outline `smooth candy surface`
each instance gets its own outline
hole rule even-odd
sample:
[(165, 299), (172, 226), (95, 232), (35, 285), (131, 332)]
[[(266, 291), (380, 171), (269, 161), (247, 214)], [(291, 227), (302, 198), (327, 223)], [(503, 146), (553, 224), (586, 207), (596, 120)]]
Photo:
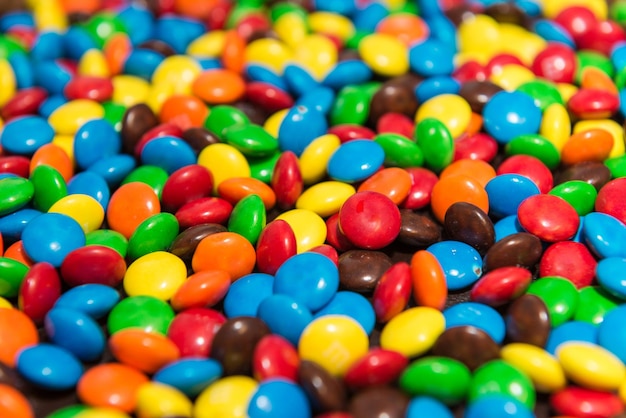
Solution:
[(50, 344), (42, 343), (25, 348), (17, 355), (16, 362), (16, 369), (27, 379), (34, 384), (49, 390), (66, 390), (75, 387), (79, 380), (83, 374), (83, 367), (78, 359), (68, 351), (63, 348)]

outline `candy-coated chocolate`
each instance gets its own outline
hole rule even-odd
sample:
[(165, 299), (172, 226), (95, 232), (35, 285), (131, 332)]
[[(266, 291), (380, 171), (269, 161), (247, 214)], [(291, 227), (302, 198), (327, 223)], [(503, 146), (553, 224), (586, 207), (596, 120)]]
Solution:
[(444, 222), (446, 212), (453, 203), (460, 202), (465, 202), (473, 204), (478, 207), (486, 213), (489, 211), (489, 204), (488, 195), (483, 186), (476, 180), (466, 175), (456, 175), (442, 178), (437, 182), (433, 186), (430, 199), (431, 207), (435, 216), (440, 222)]
[(306, 395), (302, 388), (296, 384), (282, 379), (271, 379), (260, 383), (250, 399), (247, 413), (250, 418), (275, 417), (279, 417), (310, 418), (312, 415), (310, 405)]
[(194, 357), (207, 357), (210, 352), (215, 334), (226, 319), (221, 313), (215, 310), (206, 308), (190, 308), (179, 313), (174, 317), (168, 325), (167, 332), (167, 337), (179, 348), (181, 358)]
[(344, 410), (347, 403), (347, 390), (342, 380), (338, 377), (333, 375), (322, 366), (312, 361), (305, 360), (300, 362), (297, 372), (297, 382), (305, 392), (313, 410), (321, 412)]
[(0, 384), (0, 413), (4, 414), (7, 416), (17, 416), (27, 418), (34, 418), (35, 416), (30, 402), (21, 392), (9, 385), (5, 384)]
[(411, 296), (412, 290), (412, 281), (411, 268), (409, 264), (404, 262), (400, 262), (395, 264), (383, 274), (377, 284), (372, 297), (372, 301), (378, 322), (383, 323), (387, 322), (392, 318), (403, 311), (407, 304)]
[(171, 305), (177, 311), (195, 307), (211, 307), (221, 301), (228, 291), (231, 283), (230, 277), (226, 272), (218, 270), (207, 270), (190, 275), (178, 289), (171, 299)]
[(213, 179), (210, 171), (205, 167), (194, 164), (181, 168), (170, 175), (164, 185), (161, 197), (161, 203), (164, 210), (174, 212), (185, 204), (202, 197), (206, 197), (211, 194), (213, 187)]
[(60, 267), (61, 277), (65, 283), (72, 287), (87, 284), (100, 284), (114, 287), (121, 283), (127, 270), (124, 258), (116, 251), (112, 248), (100, 245), (88, 245), (74, 250), (67, 254)]
[(327, 168), (329, 176), (336, 180), (351, 183), (357, 182), (366, 179), (376, 172), (383, 164), (385, 155), (384, 150), (376, 141), (361, 139), (357, 139), (345, 143), (335, 150), (328, 162)]
[(399, 382), (400, 387), (405, 391), (414, 396), (427, 396), (432, 397), (446, 404), (458, 404), (466, 395), (470, 384), (471, 376), (469, 369), (462, 363), (457, 360), (443, 357), (431, 356), (427, 356), (412, 362), (404, 371), (400, 377)]
[(322, 217), (328, 217), (338, 212), (347, 199), (356, 193), (355, 189), (352, 185), (337, 181), (327, 181), (318, 183), (310, 187), (301, 194), (297, 199), (294, 206), (299, 209), (305, 209), (313, 211)]
[(479, 207), (467, 202), (456, 202), (447, 209), (444, 219), (444, 229), (447, 235), (450, 239), (466, 243), (473, 247), (481, 254), (485, 254), (495, 241), (495, 232), (493, 223), (486, 213), (482, 211)]
[(470, 293), (470, 299), (473, 301), (486, 304), (492, 306), (499, 306), (509, 302), (525, 293), (532, 280), (532, 273), (527, 269), (520, 267), (511, 266), (498, 268), (490, 271), (484, 275), (474, 284)]
[(594, 285), (579, 289), (579, 302), (574, 317), (575, 320), (585, 321), (597, 325), (601, 323), (605, 315), (620, 304), (621, 300), (617, 298), (605, 290), (600, 286)]
[(160, 334), (137, 329), (124, 329), (112, 335), (108, 342), (108, 346), (114, 358), (121, 363), (132, 367), (146, 373), (152, 374), (166, 365), (179, 359), (180, 352), (177, 346), (168, 338)]
[(24, 178), (14, 177), (8, 177), (0, 180), (0, 214), (5, 215), (15, 212), (29, 203), (34, 196), (35, 192), (34, 185), (30, 180)]
[(174, 360), (157, 371), (152, 377), (153, 381), (165, 384), (178, 389), (190, 398), (195, 397), (213, 382), (221, 376), (222, 370), (221, 366), (215, 359), (191, 358)]
[(535, 404), (536, 398), (535, 390), (529, 377), (519, 369), (503, 360), (497, 359), (484, 364), (475, 371), (468, 392), (468, 398), (470, 401), (477, 401), (483, 397), (492, 394), (501, 394), (510, 396), (523, 404), (529, 408), (533, 408)]
[(228, 320), (221, 325), (215, 334), (210, 349), (210, 357), (215, 359), (220, 362), (223, 368), (224, 376), (241, 375), (249, 375), (252, 370), (252, 361), (255, 348), (259, 341), (265, 336), (270, 334), (270, 330), (266, 324), (260, 319), (251, 317), (237, 317)]
[(500, 354), (503, 360), (516, 367), (529, 376), (538, 392), (553, 393), (564, 388), (567, 382), (563, 369), (556, 358), (541, 348), (532, 345), (521, 343), (511, 343), (502, 347)]
[(112, 287), (100, 284), (84, 284), (72, 288), (61, 295), (56, 301), (54, 305), (56, 307), (76, 310), (87, 314), (95, 319), (99, 319), (110, 311), (116, 305), (120, 298), (119, 293)]
[(575, 386), (569, 386), (553, 394), (550, 398), (550, 406), (558, 413), (570, 416), (585, 415), (608, 416), (613, 416), (621, 414), (624, 410), (624, 406), (619, 397), (612, 393)]
[(284, 338), (278, 335), (267, 335), (260, 340), (255, 348), (252, 361), (253, 376), (260, 381), (275, 378), (282, 378), (293, 382), (297, 382), (298, 369), (300, 362), (296, 348)]
[(25, 314), (19, 310), (11, 308), (0, 309), (0, 334), (4, 342), (0, 350), (0, 360), (5, 364), (11, 367), (15, 367), (16, 357), (20, 351), (27, 347), (35, 345), (39, 342), (39, 337), (35, 323)]
[[(230, 275), (232, 280), (234, 281), (247, 274), (251, 273), (254, 267), (256, 259), (254, 248), (250, 242), (244, 237), (234, 232), (219, 232), (205, 237), (197, 244), (192, 261), (192, 266), (194, 271), (211, 270), (217, 269), (227, 271)], [(219, 252), (220, 257), (216, 257)]]
[(263, 321), (270, 329), (272, 333), (286, 338), (292, 345), (297, 345), (303, 331), (306, 327), (313, 319), (313, 315), (301, 298), (297, 298), (286, 294), (274, 294), (264, 299), (260, 304), (257, 313), (257, 317)]
[(60, 173), (53, 167), (46, 165), (37, 166), (31, 173), (30, 180), (34, 188), (33, 205), (36, 209), (46, 213), (54, 204), (67, 195), (67, 186)]
[(47, 335), (52, 343), (67, 350), (74, 355), (81, 361), (89, 362), (97, 360), (103, 353), (105, 346), (105, 338), (104, 334), (94, 319), (85, 313), (78, 311), (59, 307), (55, 307), (46, 314), (44, 325)]
[[(390, 321), (386, 324), (381, 333), (380, 342), (382, 348), (398, 351), (408, 357), (414, 357), (426, 352), (431, 348), (440, 334), (444, 331), (445, 326), (445, 319), (442, 313), (433, 308), (427, 307), (415, 307), (408, 309), (397, 315)], [(406, 331), (409, 329), (413, 330), (410, 332)]]
[(324, 221), (320, 216), (311, 210), (303, 209), (293, 209), (282, 213), (275, 218), (286, 221), (292, 229), (296, 238), (297, 249), (297, 253), (302, 253), (324, 243), (326, 239), (327, 233)]
[(171, 307), (165, 302), (154, 297), (153, 296), (132, 296), (124, 299), (114, 306), (107, 319), (107, 325), (109, 334), (113, 334), (118, 331), (127, 328), (137, 327), (150, 332), (157, 332), (162, 334), (166, 334), (168, 328), (174, 317), (174, 313)]
[(137, 402), (136, 411), (138, 415), (145, 416), (190, 415), (192, 411), (192, 401), (184, 394), (176, 389), (161, 383), (151, 382), (141, 386), (137, 392)]
[(248, 404), (258, 385), (257, 381), (250, 377), (244, 376), (227, 376), (209, 385), (207, 388), (203, 390), (195, 401), (193, 415), (199, 418), (213, 418), (223, 414), (236, 418), (243, 418), (248, 416), (247, 411)]
[(551, 324), (553, 328), (562, 324), (572, 318), (577, 307), (579, 299), (579, 294), (574, 284), (570, 281), (562, 277), (556, 276), (551, 276), (547, 277), (542, 277), (530, 284), (526, 293), (535, 295), (542, 299), (548, 309)]
[(510, 342), (516, 342), (527, 343), (540, 347), (544, 347), (549, 336), (551, 327), (548, 309), (543, 301), (537, 296), (531, 294), (527, 294), (519, 297), (508, 307), (505, 319), (506, 321), (506, 332)]
[(623, 380), (626, 372), (623, 363), (614, 354), (600, 346), (595, 345), (584, 342), (573, 341), (561, 344), (556, 350), (556, 355), (566, 375), (571, 381), (589, 389), (609, 391), (617, 389)]
[(48, 343), (39, 343), (25, 348), (16, 354), (15, 362), (15, 366), (18, 372), (28, 381), (42, 388), (54, 391), (61, 391), (74, 388), (83, 376), (83, 367), (79, 360), (69, 351), (64, 348)]
[(24, 276), (19, 288), (18, 301), (19, 308), (35, 322), (41, 324), (46, 314), (55, 304), (61, 295), (61, 280), (56, 270), (50, 263), (35, 263)]
[(328, 304), (315, 313), (314, 317), (319, 318), (328, 315), (344, 315), (353, 319), (358, 322), (368, 335), (373, 331), (375, 323), (375, 312), (370, 302), (363, 296), (357, 293), (350, 291), (338, 291)]
[(348, 410), (352, 417), (358, 417), (371, 418), (379, 416), (387, 416), (391, 418), (398, 418), (405, 417), (406, 412), (410, 399), (404, 392), (391, 386), (381, 386), (368, 388), (361, 391), (351, 399), (348, 406)]
[(479, 253), (471, 246), (462, 242), (456, 241), (441, 241), (428, 247), (427, 250), (435, 255), (443, 270), (446, 278), (446, 283), (449, 290), (458, 290), (466, 287), (476, 282), (482, 274), (482, 260)]
[(85, 243), (85, 234), (79, 223), (67, 215), (55, 213), (45, 213), (31, 220), (26, 226), (22, 234), (22, 238), (27, 255), (35, 262), (48, 262), (56, 267), (60, 267), (67, 255), (74, 250), (82, 247)]
[(89, 369), (81, 376), (76, 389), (79, 398), (83, 403), (92, 407), (110, 407), (125, 412), (131, 412), (135, 410), (137, 403), (137, 392), (142, 385), (149, 382), (148, 377), (143, 373), (132, 367), (113, 362), (109, 363), (101, 364)]
[[(303, 173), (306, 173), (306, 169), (304, 164), (304, 156), (306, 152), (306, 148), (300, 161), (292, 151), (285, 151), (281, 153), (274, 167), (270, 182), (273, 192), (274, 190), (277, 205), (282, 209), (289, 209), (293, 207), (302, 192), (303, 186)], [(325, 173), (325, 164), (322, 168), (323, 174)]]

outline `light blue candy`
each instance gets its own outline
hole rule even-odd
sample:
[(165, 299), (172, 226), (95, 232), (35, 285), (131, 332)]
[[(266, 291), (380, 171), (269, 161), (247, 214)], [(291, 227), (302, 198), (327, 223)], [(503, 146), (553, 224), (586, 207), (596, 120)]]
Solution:
[(290, 91), (294, 93), (298, 97), (307, 92), (310, 91), (319, 86), (319, 82), (308, 72), (303, 68), (294, 64), (288, 64), (283, 71), (283, 77)]
[(453, 418), (454, 416), (447, 406), (435, 398), (424, 396), (419, 396), (412, 399), (409, 403), (405, 417), (408, 418), (421, 418), (425, 417), (440, 418)]
[(315, 313), (314, 319), (327, 315), (342, 315), (349, 316), (360, 324), (368, 335), (374, 328), (376, 320), (375, 313), (371, 303), (363, 295), (350, 291), (338, 291), (326, 306)]
[(52, 95), (57, 94), (63, 94), (66, 85), (72, 78), (72, 73), (56, 61), (44, 61), (42, 62), (38, 62), (34, 67), (34, 73), (35, 83), (46, 90)]
[(598, 326), (588, 322), (580, 321), (569, 321), (554, 328), (549, 335), (546, 345), (545, 350), (551, 354), (555, 355), (557, 349), (560, 344), (570, 341), (578, 341), (587, 342), (595, 344), (598, 342)]
[(626, 282), (623, 277), (623, 275), (626, 270), (626, 258), (618, 257), (608, 257), (599, 261), (596, 267), (596, 277), (598, 282), (605, 290), (621, 299), (626, 299)]
[(294, 383), (281, 379), (271, 379), (260, 383), (252, 396), (248, 405), (247, 413), (249, 418), (311, 418), (311, 407), (306, 395), (301, 387)]
[(327, 166), (327, 170), (330, 177), (336, 180), (348, 183), (354, 183), (366, 179), (376, 172), (383, 164), (385, 157), (385, 153), (381, 145), (374, 141), (362, 139), (356, 139), (342, 144), (331, 156)]
[(549, 42), (558, 42), (566, 45), (574, 49), (576, 46), (574, 41), (570, 34), (561, 26), (555, 22), (545, 19), (538, 19), (534, 24), (534, 29), (535, 33), (543, 38)]
[(54, 31), (48, 31), (46, 32), (40, 33), (34, 42), (33, 46), (30, 51), (31, 58), (36, 62), (52, 61), (63, 57), (64, 53), (63, 36), (61, 33)]
[(63, 293), (55, 303), (54, 308), (78, 311), (90, 316), (95, 319), (99, 319), (107, 315), (110, 311), (120, 300), (120, 294), (113, 288), (105, 285), (95, 284), (85, 284), (74, 287)]
[(69, 27), (68, 30), (64, 33), (63, 40), (64, 48), (68, 57), (73, 60), (79, 60), (88, 50), (97, 48), (97, 45), (93, 37), (83, 27), (74, 25)]
[(349, 60), (338, 62), (328, 73), (322, 82), (323, 85), (331, 88), (337, 90), (349, 85), (356, 85), (364, 83), (368, 81), (372, 78), (372, 71), (364, 62), (357, 60)]
[(436, 96), (443, 94), (458, 94), (460, 87), (460, 83), (450, 76), (433, 76), (424, 80), (418, 84), (415, 90), (415, 94), (419, 102), (424, 102)]
[(15, 75), (16, 83), (18, 89), (22, 89), (34, 87), (35, 83), (35, 77), (33, 64), (28, 55), (20, 51), (15, 51), (8, 57), (8, 61), (12, 68)]
[(443, 311), (447, 329), (457, 326), (473, 326), (482, 330), (488, 334), (495, 342), (499, 344), (503, 341), (505, 334), (505, 322), (501, 315), (493, 308), (487, 305), (473, 302), (463, 302), (448, 308)]
[(120, 184), (125, 177), (129, 175), (132, 170), (136, 167), (136, 161), (132, 156), (125, 154), (120, 154), (101, 159), (90, 166), (87, 170), (101, 176), (106, 182), (110, 189), (115, 188)]
[(85, 169), (103, 158), (113, 156), (119, 153), (121, 149), (121, 140), (120, 136), (111, 124), (107, 121), (103, 119), (95, 119), (88, 121), (79, 128), (74, 137), (73, 147), (75, 160), (80, 168)]
[(103, 333), (99, 325), (93, 318), (82, 312), (77, 310), (55, 307), (46, 314), (44, 324), (46, 332), (52, 342), (58, 346), (64, 348), (73, 354), (79, 359), (86, 362), (91, 362), (97, 360), (102, 354), (104, 350), (106, 341)]
[(468, 405), (465, 411), (464, 418), (535, 418), (534, 413), (525, 405), (513, 397), (502, 394), (488, 394), (478, 398)]
[(521, 232), (526, 232), (521, 225), (520, 225), (516, 215), (511, 215), (501, 219), (494, 223), (495, 239), (496, 242), (510, 235)]
[(496, 139), (499, 143), (506, 144), (516, 137), (525, 134), (533, 134), (538, 132), (542, 118), (542, 114), (541, 110), (535, 103), (532, 97), (524, 93), (517, 91), (500, 91), (492, 96), (483, 109), (484, 127), (487, 132)]
[(287, 91), (289, 87), (284, 79), (280, 76), (275, 73), (270, 69), (262, 65), (256, 64), (251, 64), (246, 67), (246, 74), (247, 78), (251, 81), (255, 81), (268, 83), (282, 90)]
[(353, 24), (357, 30), (369, 33), (374, 32), (379, 22), (389, 15), (389, 10), (382, 4), (378, 2), (371, 2), (364, 7), (356, 11), (353, 17)]
[(156, 22), (154, 29), (154, 39), (161, 40), (169, 45), (179, 54), (184, 54), (189, 44), (196, 39), (205, 33), (206, 29), (205, 25), (201, 22), (195, 19), (169, 14), (159, 18)]
[(190, 145), (181, 139), (173, 136), (161, 136), (151, 140), (146, 144), (141, 152), (141, 160), (144, 165), (153, 165), (162, 168), (169, 174), (183, 167), (190, 165), (195, 164), (196, 160), (196, 156)]
[(69, 101), (61, 94), (55, 94), (50, 96), (46, 99), (44, 101), (40, 106), (38, 110), (39, 115), (45, 118), (47, 118), (58, 108)]
[(482, 258), (476, 249), (463, 242), (451, 240), (447, 241), (442, 241), (431, 245), (426, 249), (436, 257), (444, 272), (448, 289), (453, 290), (457, 290), (465, 288), (476, 282), (482, 276)]
[(3, 149), (8, 152), (19, 155), (31, 155), (42, 146), (52, 142), (55, 134), (54, 130), (46, 120), (39, 116), (30, 115), (12, 119), (5, 124), (0, 135), (0, 143)]
[(19, 240), (23, 230), (30, 221), (41, 214), (43, 212), (29, 208), (24, 208), (10, 214), (0, 217), (0, 234), (6, 239), (12, 239)]
[(110, 198), (110, 192), (109, 187), (104, 178), (95, 172), (89, 171), (84, 171), (73, 176), (67, 184), (68, 194), (84, 194), (93, 197), (103, 208), (106, 212)]
[(288, 111), (279, 128), (278, 137), (279, 146), (282, 151), (292, 151), (299, 157), (306, 147), (315, 139), (320, 136), (325, 134), (328, 128), (328, 124), (325, 114), (315, 108), (310, 108), (303, 106), (294, 106)]
[(510, 174), (508, 173), (499, 175), (489, 180), (485, 187), (489, 201), (489, 214), (499, 218), (517, 214), (517, 210), (522, 201), (531, 196), (541, 194), (538, 186), (528, 177), (517, 174)]
[(584, 222), (582, 234), (584, 241), (592, 252), (600, 258), (613, 257), (626, 257), (626, 226), (618, 219), (611, 215), (599, 212), (592, 212), (584, 216)]
[(411, 47), (409, 51), (409, 63), (412, 70), (418, 74), (426, 77), (448, 75), (452, 73), (454, 69), (454, 58), (455, 52), (453, 48), (441, 41), (434, 38), (430, 38)]
[(274, 277), (270, 275), (262, 273), (252, 273), (242, 277), (236, 281), (232, 283), (223, 301), (225, 315), (229, 318), (240, 316), (256, 316), (260, 303), (266, 298), (273, 295)]
[(626, 320), (626, 305), (621, 305), (606, 314), (603, 321), (598, 325), (598, 344), (618, 357), (622, 362), (626, 362), (626, 329), (623, 327)]
[(165, 57), (159, 52), (147, 49), (135, 49), (130, 52), (124, 64), (124, 73), (127, 74), (136, 76), (144, 79), (150, 81), (154, 72), (164, 59)]
[(127, 33), (131, 42), (134, 46), (138, 45), (152, 38), (154, 34), (154, 19), (153, 15), (150, 11), (136, 3), (132, 3), (127, 6), (120, 9), (117, 13), (117, 17), (127, 30)]
[(305, 93), (295, 102), (295, 106), (302, 106), (316, 110), (326, 115), (331, 109), (335, 100), (335, 94), (332, 89), (325, 87), (318, 87), (311, 91)]
[(25, 252), (34, 262), (47, 262), (56, 267), (60, 267), (66, 256), (72, 251), (85, 245), (85, 234), (79, 223), (72, 218), (66, 215), (58, 213), (44, 213), (30, 220), (22, 232), (22, 240)]
[(65, 349), (48, 343), (41, 343), (23, 349), (17, 356), (16, 367), (17, 371), (27, 380), (37, 386), (50, 390), (57, 390), (59, 391), (71, 389), (76, 385), (83, 373), (83, 368), (80, 362), (75, 356)]
[(223, 370), (221, 364), (214, 359), (194, 358), (185, 358), (170, 363), (156, 372), (153, 377), (153, 381), (165, 384), (173, 387), (179, 390), (189, 397), (192, 398), (197, 396), (208, 386), (222, 376)]
[(308, 324), (313, 320), (313, 316), (310, 310), (300, 302), (291, 296), (282, 294), (275, 294), (264, 299), (260, 304), (257, 313), (257, 317), (265, 322), (272, 332), (283, 337), (295, 346), (297, 346), (301, 335)]

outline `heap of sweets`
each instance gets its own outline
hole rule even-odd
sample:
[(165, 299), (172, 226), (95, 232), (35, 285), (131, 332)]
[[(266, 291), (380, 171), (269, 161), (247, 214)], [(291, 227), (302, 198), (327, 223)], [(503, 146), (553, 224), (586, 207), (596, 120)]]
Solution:
[(623, 125), (626, 72), (625, 0), (408, 1), (330, 0), (273, 1), (253, 0), (31, 0), (0, 3), (0, 417), (91, 418), (212, 418), (616, 417), (624, 415), (626, 399), (626, 162)]

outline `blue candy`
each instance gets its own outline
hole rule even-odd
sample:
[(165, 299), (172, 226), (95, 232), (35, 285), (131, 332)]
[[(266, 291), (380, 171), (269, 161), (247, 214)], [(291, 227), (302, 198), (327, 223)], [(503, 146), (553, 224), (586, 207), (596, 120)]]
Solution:
[(570, 34), (561, 26), (555, 22), (545, 19), (540, 19), (535, 22), (534, 26), (534, 30), (536, 34), (540, 36), (549, 42), (559, 42), (564, 44), (574, 49), (576, 46), (574, 41)]
[(412, 70), (421, 75), (429, 77), (434, 76), (448, 75), (452, 73), (454, 69), (454, 65), (453, 61), (455, 52), (453, 48), (443, 42), (433, 38), (430, 38), (411, 47), (409, 51), (409, 62)]
[(51, 61), (62, 58), (64, 54), (63, 35), (55, 31), (45, 31), (47, 32), (40, 33), (34, 43), (30, 51), (30, 55), (33, 60), (38, 62)]
[(342, 144), (331, 156), (327, 166), (327, 170), (330, 177), (336, 180), (348, 183), (354, 183), (366, 179), (376, 172), (383, 164), (385, 157), (385, 153), (382, 147), (377, 142), (363, 139), (357, 139)]
[(14, 154), (30, 156), (39, 148), (44, 145), (52, 142), (55, 134), (54, 130), (46, 120), (39, 116), (22, 116), (11, 120), (5, 124), (0, 135), (0, 144), (4, 150)]
[(153, 165), (162, 168), (169, 174), (183, 167), (196, 163), (196, 156), (190, 145), (181, 139), (173, 136), (161, 136), (151, 140), (146, 144), (141, 152), (141, 160), (144, 165)]
[(38, 110), (39, 115), (47, 119), (55, 110), (68, 101), (62, 94), (56, 94), (48, 97), (40, 106)]
[(479, 397), (470, 404), (469, 403), (463, 418), (535, 418), (534, 413), (526, 406), (516, 399), (509, 395), (492, 393)]
[(81, 311), (57, 307), (49, 311), (46, 315), (44, 323), (46, 332), (52, 343), (69, 351), (79, 359), (83, 361), (89, 362), (97, 360), (102, 354), (104, 350), (106, 341), (103, 333), (100, 327), (94, 319)]
[(12, 12), (6, 13), (0, 18), (0, 33), (4, 33), (14, 27), (20, 27), (20, 26), (32, 28), (35, 26), (34, 18), (32, 13), (19, 11)]
[(431, 252), (437, 259), (444, 272), (448, 289), (453, 290), (457, 290), (465, 288), (476, 282), (482, 274), (482, 258), (476, 249), (463, 242), (450, 240), (436, 243), (428, 247), (427, 251)]
[(618, 257), (608, 257), (599, 261), (596, 267), (596, 277), (599, 284), (607, 291), (613, 295), (626, 300), (626, 282), (623, 278), (624, 271), (626, 271), (626, 258)]
[(66, 84), (72, 79), (72, 75), (69, 70), (68, 70), (59, 63), (55, 61), (44, 61), (42, 62), (38, 62), (34, 67), (34, 78), (37, 85), (43, 88), (49, 93), (53, 95), (56, 94), (63, 94)]
[(19, 51), (15, 51), (8, 57), (8, 61), (12, 68), (15, 75), (16, 83), (18, 89), (30, 88), (35, 85), (34, 67), (28, 55)]
[(273, 289), (275, 294), (284, 294), (292, 297), (307, 308), (314, 312), (318, 310), (328, 303), (337, 292), (339, 285), (339, 274), (338, 269), (334, 262), (324, 255), (313, 252), (306, 252), (296, 255), (285, 261), (276, 272)]
[(164, 42), (171, 46), (178, 54), (183, 54), (191, 42), (205, 33), (206, 29), (205, 25), (200, 21), (190, 18), (168, 14), (158, 19), (154, 28), (154, 38)]
[(197, 60), (198, 63), (202, 69), (202, 70), (213, 69), (223, 68), (223, 66), (221, 62), (218, 58), (206, 57), (198, 57)]
[(338, 62), (333, 69), (329, 71), (322, 82), (323, 85), (333, 89), (338, 90), (348, 85), (356, 85), (364, 83), (368, 81), (372, 78), (372, 71), (364, 62), (357, 60), (349, 60)]
[(379, 22), (389, 15), (389, 10), (382, 4), (378, 2), (372, 2), (363, 8), (356, 11), (353, 17), (353, 24), (357, 30), (365, 32), (374, 32)]
[(154, 18), (152, 13), (145, 8), (135, 3), (132, 3), (117, 12), (117, 17), (127, 30), (128, 35), (132, 45), (138, 45), (152, 38), (154, 34)]
[(22, 232), (22, 240), (25, 252), (34, 262), (47, 262), (56, 267), (60, 267), (66, 256), (72, 251), (85, 245), (85, 235), (82, 228), (78, 222), (72, 218), (66, 215), (58, 213), (44, 213), (30, 220)]
[(448, 308), (443, 311), (447, 329), (457, 326), (473, 326), (482, 330), (488, 334), (495, 342), (499, 344), (503, 341), (505, 334), (505, 322), (501, 315), (493, 308), (487, 305), (473, 302), (463, 302)]
[(409, 403), (405, 417), (408, 418), (421, 418), (425, 417), (440, 418), (453, 418), (454, 416), (447, 406), (438, 400), (427, 396), (419, 396), (412, 399)]
[(48, 343), (43, 343), (25, 348), (17, 354), (16, 368), (19, 373), (28, 381), (40, 387), (50, 390), (66, 390), (75, 387), (83, 373), (83, 367), (79, 361), (75, 356), (65, 349)]
[(532, 97), (524, 93), (517, 91), (500, 91), (492, 96), (483, 109), (484, 129), (500, 143), (504, 144), (509, 142), (516, 137), (525, 134), (533, 134), (538, 132), (542, 118), (542, 114), (541, 110), (535, 103)]
[(611, 352), (619, 358), (622, 362), (626, 362), (626, 328), (623, 327), (626, 320), (626, 305), (622, 305), (610, 311), (604, 316), (604, 320), (599, 324), (597, 337), (598, 339), (598, 344)]
[(271, 379), (260, 383), (250, 400), (247, 412), (249, 418), (311, 418), (311, 407), (306, 395), (301, 387), (294, 383), (281, 379)]
[(70, 26), (63, 36), (63, 42), (64, 48), (68, 57), (73, 60), (78, 60), (82, 57), (84, 53), (91, 49), (97, 48), (97, 45), (94, 39), (87, 31), (87, 30), (80, 26)]
[(626, 257), (626, 226), (618, 219), (608, 214), (597, 212), (592, 212), (584, 216), (584, 221), (582, 234), (584, 241), (592, 252), (601, 258), (612, 257)]
[(78, 166), (85, 169), (103, 158), (113, 156), (119, 153), (121, 149), (121, 140), (120, 136), (111, 124), (107, 121), (103, 119), (95, 119), (86, 122), (79, 128), (74, 137), (73, 147), (74, 151), (74, 157)]
[(485, 191), (487, 192), (489, 201), (489, 214), (499, 218), (517, 214), (517, 210), (521, 202), (527, 198), (534, 195), (541, 194), (538, 186), (528, 177), (516, 174), (501, 174), (489, 180), (485, 187)]
[(598, 326), (588, 322), (580, 321), (570, 321), (554, 328), (550, 334), (545, 349), (549, 353), (554, 355), (556, 354), (556, 350), (560, 344), (570, 341), (578, 341), (587, 342), (595, 344), (598, 342)]
[(246, 75), (249, 80), (252, 81), (264, 82), (272, 85), (282, 90), (287, 91), (289, 87), (286, 82), (282, 77), (278, 75), (268, 68), (264, 66), (256, 64), (251, 64), (246, 67)]
[(136, 76), (144, 79), (150, 81), (154, 72), (164, 59), (165, 57), (158, 52), (146, 49), (134, 49), (128, 56), (124, 64), (124, 73), (127, 74)]
[(314, 0), (313, 3), (316, 10), (326, 11), (344, 15), (348, 16), (352, 14), (357, 8), (357, 2), (354, 0)]
[(314, 319), (327, 315), (342, 315), (349, 316), (360, 324), (368, 335), (374, 328), (376, 320), (374, 310), (371, 303), (362, 295), (351, 291), (338, 291), (327, 305), (315, 313)]
[(229, 318), (240, 316), (256, 316), (260, 303), (266, 298), (273, 295), (274, 277), (270, 275), (262, 273), (253, 273), (244, 276), (232, 283), (223, 301), (225, 315)]
[(520, 225), (516, 215), (510, 215), (499, 220), (494, 224), (495, 238), (496, 242), (507, 236), (517, 233), (522, 232), (526, 232), (521, 225)]
[(169, 385), (179, 390), (191, 398), (195, 397), (203, 391), (210, 384), (222, 376), (223, 370), (221, 364), (215, 360), (211, 359), (197, 358), (185, 358), (170, 363), (156, 372), (153, 377), (153, 381)]
[(10, 214), (0, 217), (0, 234), (6, 239), (12, 239), (19, 240), (24, 229), (30, 221), (41, 214), (43, 213), (34, 209), (24, 208)]
[(305, 106), (303, 107), (314, 109), (324, 114), (328, 114), (335, 100), (335, 94), (332, 89), (325, 87), (318, 87), (311, 91), (303, 94), (295, 103), (295, 106)]
[(320, 86), (319, 83), (314, 79), (312, 75), (303, 68), (297, 65), (290, 64), (285, 67), (283, 74), (283, 77), (289, 88), (296, 96), (299, 96)]
[(460, 83), (453, 78), (448, 76), (436, 76), (432, 77), (429, 77), (418, 84), (415, 90), (415, 94), (419, 102), (424, 102), (436, 96), (443, 94), (457, 94), (460, 89)]
[(272, 332), (283, 337), (295, 346), (297, 346), (301, 335), (308, 324), (313, 320), (313, 316), (310, 310), (299, 301), (289, 295), (279, 294), (275, 294), (264, 299), (260, 304), (257, 313), (257, 317), (265, 322)]
[(115, 289), (105, 285), (95, 283), (80, 285), (70, 289), (61, 295), (55, 303), (54, 308), (72, 310), (81, 312), (95, 319), (101, 318), (108, 314), (113, 307), (120, 301), (120, 295)]
[(279, 127), (278, 138), (279, 146), (282, 151), (292, 151), (299, 157), (306, 147), (316, 138), (326, 133), (328, 126), (325, 114), (315, 108), (310, 108), (303, 106), (293, 106), (287, 113)]
[(103, 208), (106, 212), (110, 198), (110, 191), (106, 181), (103, 177), (96, 173), (91, 171), (84, 171), (73, 176), (70, 180), (67, 185), (68, 194), (84, 194), (93, 197)]
[(118, 186), (126, 176), (128, 176), (132, 170), (136, 167), (136, 161), (132, 156), (125, 154), (119, 154), (110, 157), (104, 158), (91, 165), (87, 170), (88, 171), (95, 173), (102, 177), (110, 188), (114, 188)]

